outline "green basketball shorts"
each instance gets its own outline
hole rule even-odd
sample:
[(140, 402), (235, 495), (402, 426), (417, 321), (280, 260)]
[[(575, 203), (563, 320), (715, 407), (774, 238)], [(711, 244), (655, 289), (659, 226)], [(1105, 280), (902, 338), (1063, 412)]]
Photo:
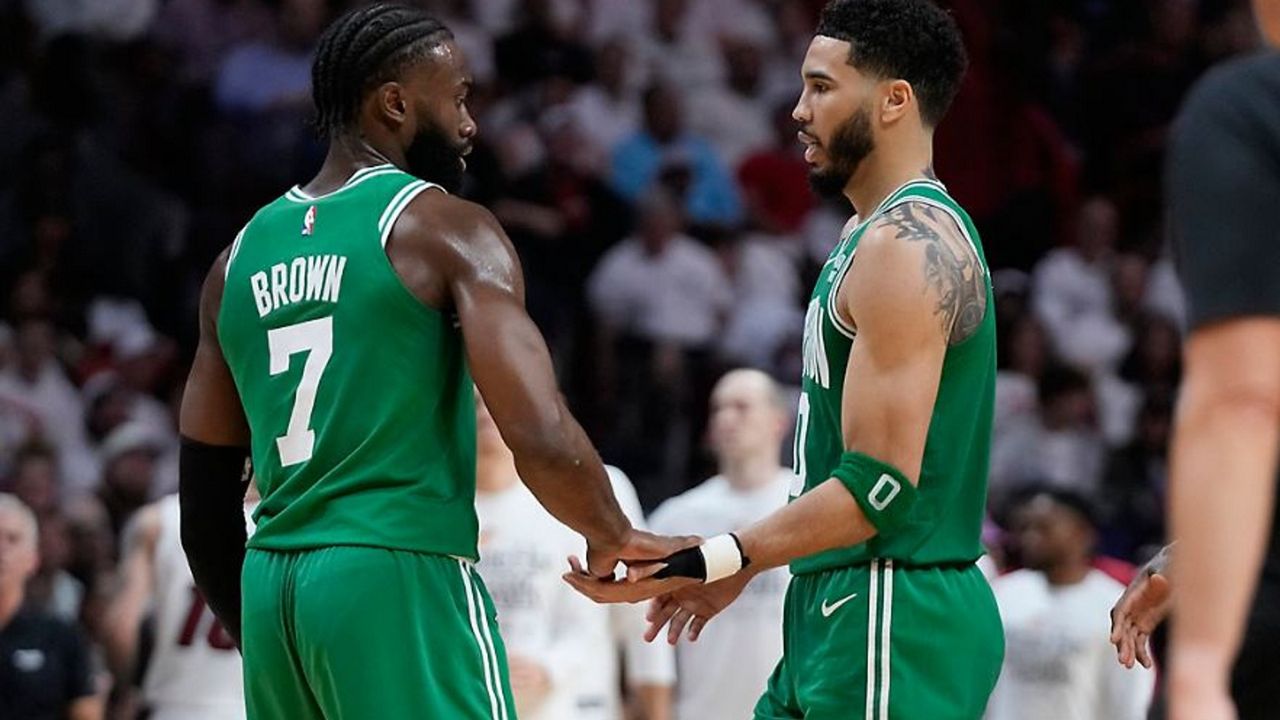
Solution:
[(995, 599), (979, 570), (971, 565), (898, 569), (892, 560), (876, 560), (871, 563), (793, 577), (784, 607), (784, 653), (755, 709), (755, 720), (979, 720), (1000, 672), (1004, 651), (1004, 635)]
[(450, 557), (369, 547), (338, 546), (301, 552), (247, 551), (243, 574), (243, 664), (248, 720), (421, 720), (426, 717), (465, 720), (515, 720), (504, 647), (501, 640), (491, 599), (470, 563)]

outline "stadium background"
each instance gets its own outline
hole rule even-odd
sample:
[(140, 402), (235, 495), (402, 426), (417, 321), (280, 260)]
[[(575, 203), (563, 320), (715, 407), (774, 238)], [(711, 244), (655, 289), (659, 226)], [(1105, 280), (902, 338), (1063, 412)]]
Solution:
[[(525, 263), (530, 310), (549, 340), (564, 391), (606, 459), (629, 473), (647, 510), (714, 471), (703, 441), (709, 387), (724, 369), (750, 364), (791, 386), (798, 378), (803, 301), (848, 212), (812, 199), (789, 113), (799, 89), (798, 68), (821, 2), (775, 0), (423, 0), (452, 27), (476, 74), (472, 108), (480, 127), (465, 194), (496, 212)], [(318, 167), (324, 146), (309, 128), (309, 51), (328, 18), (355, 2), (310, 0), (0, 0), (0, 489), (20, 495), (40, 516), (43, 562), (31, 595), (96, 635), (115, 566), (120, 530), (141, 504), (177, 488), (175, 410), (194, 342), (197, 292), (207, 265), (258, 207)], [(1182, 306), (1162, 223), (1162, 159), (1169, 126), (1188, 87), (1210, 64), (1259, 47), (1246, 0), (953, 0), (972, 60), (967, 79), (937, 137), (936, 172), (977, 220), (994, 271), (1001, 342), (989, 544), (999, 558), (1017, 560), (1001, 533), (1002, 510), (1019, 487), (1045, 482), (1079, 491), (1097, 505), (1102, 554), (1140, 562), (1163, 537), (1164, 458), (1177, 382)]]

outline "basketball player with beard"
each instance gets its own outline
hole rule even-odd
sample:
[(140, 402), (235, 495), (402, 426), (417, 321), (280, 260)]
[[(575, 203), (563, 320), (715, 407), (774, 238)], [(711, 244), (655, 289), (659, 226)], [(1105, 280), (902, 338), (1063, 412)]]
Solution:
[[(196, 584), (242, 651), (247, 709), (253, 720), (403, 720), (429, 718), (508, 720), (514, 717), (506, 660), (491, 599), (471, 564), (477, 556), (475, 384), (479, 389), (526, 485), (553, 516), (586, 537), (588, 571), (611, 576), (618, 561), (663, 558), (691, 543), (636, 531), (621, 512), (598, 454), (559, 397), (546, 344), (524, 309), (522, 274), (510, 243), (490, 212), (450, 194), (458, 187), (476, 126), (466, 106), (471, 77), (448, 28), (417, 8), (381, 2), (350, 11), (326, 30), (316, 50), (312, 84), (319, 126), (329, 139), (328, 155), (317, 176), (262, 208), (214, 263), (201, 297), (200, 340), (181, 410), (181, 534)], [(262, 496), (247, 549), (242, 503), (247, 455)]]
[[(827, 4), (802, 66), (803, 90), (794, 111), (816, 189), (848, 198), (856, 211), (819, 276), (806, 313), (802, 389), (798, 411), (790, 504), (739, 532), (716, 537), (646, 568), (633, 567), (628, 583), (606, 583), (575, 572), (566, 578), (597, 601), (631, 600), (658, 595), (650, 609), (651, 639), (665, 627), (673, 644), (688, 629), (690, 641), (762, 571), (789, 563), (793, 576), (784, 607), (784, 653), (755, 709), (756, 719), (978, 720), (1002, 666), (1003, 634), (995, 600), (979, 569), (996, 372), (994, 306), (986, 262), (974, 223), (931, 172), (933, 133), (958, 89), (967, 62), (958, 29), (949, 15), (929, 0), (837, 0)], [(675, 577), (703, 581), (674, 591), (663, 584)]]

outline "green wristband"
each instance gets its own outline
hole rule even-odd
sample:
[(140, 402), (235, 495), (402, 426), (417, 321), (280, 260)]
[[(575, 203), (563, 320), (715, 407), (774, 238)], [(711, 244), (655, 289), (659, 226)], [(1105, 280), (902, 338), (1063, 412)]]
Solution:
[(845, 452), (832, 475), (845, 485), (880, 535), (888, 535), (905, 524), (918, 497), (918, 489), (896, 468), (860, 452)]

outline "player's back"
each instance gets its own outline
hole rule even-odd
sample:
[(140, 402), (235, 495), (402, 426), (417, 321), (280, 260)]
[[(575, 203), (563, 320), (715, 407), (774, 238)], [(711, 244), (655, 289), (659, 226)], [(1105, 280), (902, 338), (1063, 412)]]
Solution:
[(154, 642), (143, 683), (144, 698), (154, 720), (233, 720), (245, 717), (241, 659), (232, 640), (218, 622), (195, 587), (180, 539), (180, 511), (177, 495), (172, 495), (158, 502), (159, 528), (154, 553)]
[(986, 261), (975, 224), (939, 182), (923, 179), (904, 184), (838, 242), (819, 277), (806, 316), (804, 339), (804, 375), (795, 442), (797, 476), (793, 496), (810, 489), (829, 478), (844, 450), (841, 417), (845, 371), (857, 333), (834, 311), (835, 298), (855, 256), (859, 240), (876, 219), (903, 203), (916, 203), (946, 221), (954, 221), (977, 256), (986, 280), (986, 312), (973, 334), (947, 349), (926, 442), (918, 484), (919, 497), (904, 528), (889, 538), (878, 537), (856, 546), (828, 551), (793, 562), (792, 571), (798, 574), (863, 563), (879, 558), (896, 560), (899, 566), (973, 563), (983, 552), (979, 539), (984, 516), (995, 388), (995, 309)]
[(402, 283), (386, 253), (385, 245), (400, 214), (417, 195), (436, 187), (385, 164), (356, 171), (340, 189), (315, 198), (295, 188), (259, 211), (237, 238), (229, 254), (225, 287), (218, 322), (218, 338), (239, 392), (251, 430), (253, 464), (262, 497), (250, 548), (289, 551), (340, 545), (372, 546), (475, 558), (476, 524), (474, 508), (475, 424), (471, 382), (464, 358), (461, 334), (450, 317), (420, 302)]

